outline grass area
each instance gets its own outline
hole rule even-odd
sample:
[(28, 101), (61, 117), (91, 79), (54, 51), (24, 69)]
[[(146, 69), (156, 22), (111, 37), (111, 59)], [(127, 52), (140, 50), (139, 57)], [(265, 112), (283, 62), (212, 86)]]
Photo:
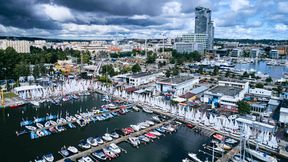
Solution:
[(17, 95), (15, 93), (11, 92), (4, 92), (4, 98), (10, 98), (17, 97)]

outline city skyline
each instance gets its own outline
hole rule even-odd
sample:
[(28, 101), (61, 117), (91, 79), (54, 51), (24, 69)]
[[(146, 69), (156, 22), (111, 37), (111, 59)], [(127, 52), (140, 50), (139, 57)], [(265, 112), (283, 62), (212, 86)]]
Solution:
[(288, 15), (288, 2), (283, 0), (235, 0), (231, 1), (227, 0), (219, 0), (215, 1), (209, 0), (201, 0), (196, 2), (192, 2), (187, 0), (178, 0), (168, 1), (164, 0), (150, 1), (128, 0), (130, 1), (119, 0), (112, 3), (104, 0), (90, 1), (42, 1), (34, 0), (30, 1), (26, 0), (4, 1), (1, 0), (0, 11), (0, 36), (15, 36), (34, 37), (64, 39), (94, 39), (100, 36), (111, 36), (115, 35), (128, 38), (155, 38), (168, 37), (179, 36), (186, 33), (193, 33), (195, 29), (195, 7), (199, 6), (209, 8), (212, 12), (212, 18), (215, 28), (215, 38), (248, 39), (288, 39), (288, 20), (286, 19)]

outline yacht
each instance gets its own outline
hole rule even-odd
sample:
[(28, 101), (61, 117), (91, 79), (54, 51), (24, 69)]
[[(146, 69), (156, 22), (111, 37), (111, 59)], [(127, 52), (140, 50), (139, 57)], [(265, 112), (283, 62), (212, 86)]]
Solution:
[(152, 121), (148, 120), (145, 122), (152, 126), (153, 125), (154, 125), (156, 124)]
[(162, 134), (160, 132), (156, 131), (150, 131), (149, 133), (153, 134), (157, 136), (161, 136)]
[(226, 143), (233, 144), (237, 143), (237, 140), (235, 140), (231, 138), (227, 138), (225, 141)]
[(26, 126), (24, 127), (31, 131), (35, 131), (37, 128), (33, 126)]
[(143, 107), (143, 111), (147, 113), (153, 113), (153, 111), (147, 108)]
[(143, 135), (142, 135), (138, 137), (139, 140), (145, 143), (149, 142), (151, 140), (149, 138)]
[(100, 160), (101, 160), (105, 161), (107, 158), (103, 151), (99, 150), (98, 150), (94, 152), (93, 151), (92, 155)]
[(70, 146), (66, 149), (69, 151), (74, 154), (78, 153), (78, 149), (77, 148), (73, 146)]
[(44, 125), (46, 128), (50, 126), (51, 125), (50, 121), (47, 121)]
[(113, 158), (117, 157), (117, 155), (109, 149), (107, 148), (103, 148), (103, 151), (105, 155), (111, 158)]
[(80, 162), (94, 162), (89, 156), (85, 156), (81, 158), (77, 161)]
[(69, 156), (69, 151), (67, 150), (65, 146), (63, 147), (62, 147), (60, 151), (58, 152), (65, 157)]
[(111, 136), (116, 139), (120, 137), (118, 133), (114, 132), (110, 134), (112, 135)]
[(157, 136), (153, 134), (149, 133), (146, 133), (145, 136), (151, 139), (153, 139), (157, 138)]
[(106, 141), (112, 141), (113, 139), (109, 133), (105, 133), (104, 136), (101, 137)]
[(78, 146), (84, 149), (90, 149), (91, 147), (92, 146), (85, 141), (87, 140), (81, 140), (79, 145)]
[(160, 118), (158, 117), (160, 116), (152, 116), (152, 119), (157, 122), (161, 122)]
[(43, 158), (48, 162), (53, 162), (54, 160), (54, 156), (50, 153), (43, 156)]
[(136, 137), (129, 137), (128, 139), (131, 144), (136, 147), (137, 146), (141, 143), (140, 142), (138, 138)]
[(139, 131), (141, 128), (137, 125), (129, 125), (134, 129), (132, 130)]
[(120, 154), (121, 153), (121, 149), (114, 143), (112, 143), (108, 146), (108, 150), (109, 149), (116, 154)]
[(90, 138), (87, 138), (87, 143), (91, 145), (92, 146), (97, 146), (98, 144), (96, 139), (92, 137), (88, 137)]
[(247, 148), (245, 150), (246, 152), (260, 160), (267, 162), (277, 162), (277, 159), (271, 156), (266, 154), (266, 153), (254, 150)]
[(103, 144), (105, 142), (99, 137), (95, 137), (96, 140), (98, 144)]
[(40, 123), (36, 123), (36, 126), (40, 129), (42, 129), (44, 127), (43, 124)]
[(198, 157), (197, 159), (197, 155), (193, 153), (188, 153), (188, 155), (193, 161), (198, 162), (202, 162)]

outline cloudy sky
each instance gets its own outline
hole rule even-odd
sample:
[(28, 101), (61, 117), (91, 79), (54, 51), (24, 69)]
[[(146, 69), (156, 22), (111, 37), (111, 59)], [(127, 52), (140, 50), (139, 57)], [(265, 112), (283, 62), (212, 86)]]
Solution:
[(220, 38), (241, 38), (264, 39), (288, 39), (288, 0), (170, 0), (71, 0), (0, 0), (0, 35), (5, 36), (30, 36), (50, 38), (79, 39), (91, 39), (99, 37), (112, 36), (116, 35), (120, 37), (147, 38), (153, 37), (159, 38), (165, 36), (175, 36), (194, 31), (194, 8), (197, 6), (209, 7), (212, 11), (212, 18), (215, 24), (215, 37)]

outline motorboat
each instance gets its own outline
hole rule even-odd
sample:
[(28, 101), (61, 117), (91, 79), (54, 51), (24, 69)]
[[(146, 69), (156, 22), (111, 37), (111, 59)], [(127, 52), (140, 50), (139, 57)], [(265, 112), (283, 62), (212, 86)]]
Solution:
[(53, 162), (54, 160), (54, 156), (50, 153), (43, 156), (43, 158), (48, 162)]
[(38, 137), (43, 137), (45, 135), (44, 132), (40, 131), (42, 130), (37, 130), (36, 133)]
[(181, 161), (183, 162), (189, 162), (191, 161), (187, 158), (186, 158)]
[(31, 131), (35, 131), (37, 128), (33, 126), (26, 126), (24, 127)]
[(137, 125), (129, 125), (134, 129), (132, 130), (139, 131), (141, 128)]
[(139, 111), (140, 109), (138, 107), (134, 106), (131, 108), (135, 111)]
[(150, 142), (150, 139), (147, 137), (143, 135), (139, 136), (138, 138), (141, 142), (146, 143)]
[(188, 155), (193, 161), (198, 162), (202, 162), (197, 156), (196, 154), (192, 153), (188, 153)]
[(65, 157), (69, 156), (69, 152), (66, 148), (65, 146), (61, 148), (59, 152), (59, 153)]
[(151, 133), (146, 133), (145, 136), (151, 139), (153, 139), (157, 138), (157, 136)]
[(160, 127), (158, 128), (155, 129), (155, 130), (161, 133), (165, 133), (166, 132), (165, 129), (164, 129)]
[(237, 143), (237, 140), (235, 140), (231, 138), (227, 138), (225, 141), (226, 143), (233, 144)]
[(223, 143), (218, 144), (220, 143), (216, 144), (217, 146), (224, 149), (225, 150), (231, 150), (231, 147)]
[(137, 146), (140, 144), (140, 139), (139, 141), (138, 137), (129, 137), (128, 140), (132, 145), (136, 147)]
[(43, 124), (40, 123), (36, 123), (36, 126), (40, 129), (42, 129), (44, 127)]
[(188, 123), (187, 122), (186, 126), (191, 129), (194, 127), (192, 124)]
[(78, 146), (84, 149), (90, 149), (91, 147), (92, 146), (85, 141), (87, 140), (81, 140), (79, 145)]
[(49, 128), (51, 124), (50, 121), (46, 121), (48, 122), (45, 122), (44, 126), (47, 128), (48, 126)]
[(109, 149), (116, 154), (120, 154), (121, 153), (121, 149), (114, 143), (112, 143), (108, 146), (108, 150)]
[(105, 133), (104, 136), (101, 137), (106, 141), (112, 141), (113, 139), (109, 133)]
[(111, 136), (116, 139), (120, 137), (118, 133), (114, 132), (110, 134), (112, 135)]
[(35, 159), (34, 162), (45, 162), (47, 161), (43, 158), (41, 159)]
[(161, 136), (162, 134), (160, 132), (156, 131), (150, 131), (149, 133), (153, 134), (157, 136)]
[(145, 107), (143, 107), (143, 111), (147, 113), (153, 113), (153, 111)]
[(258, 151), (247, 148), (245, 150), (246, 152), (260, 160), (267, 162), (277, 162), (277, 159), (263, 152)]
[(57, 124), (55, 121), (51, 120), (50, 121), (51, 125), (56, 126)]
[(73, 146), (70, 146), (66, 149), (69, 151), (74, 154), (78, 153), (78, 149), (77, 148)]
[(74, 124), (70, 123), (67, 124), (69, 128), (74, 129), (72, 128), (76, 128), (76, 126)]
[(87, 138), (87, 143), (92, 146), (97, 146), (98, 144), (96, 139), (92, 137), (88, 137), (90, 138)]
[(85, 156), (77, 160), (79, 162), (94, 162), (89, 156)]
[(55, 129), (59, 132), (65, 131), (65, 128), (62, 126), (55, 126)]
[(103, 148), (103, 151), (105, 155), (111, 158), (114, 158), (118, 156), (114, 153), (114, 152), (107, 148)]
[(95, 141), (96, 140), (98, 144), (103, 144), (105, 142), (99, 137), (95, 137)]
[(98, 150), (94, 152), (93, 151), (92, 156), (93, 156), (99, 159), (100, 160), (101, 160), (105, 161), (107, 158), (107, 157), (102, 150)]
[(161, 122), (160, 118), (158, 117), (160, 116), (155, 115), (157, 116), (152, 116), (152, 119), (156, 122)]
[(225, 140), (224, 139), (224, 136), (223, 136), (219, 134), (214, 134), (213, 137), (221, 141)]
[(147, 123), (151, 126), (156, 124), (152, 121), (148, 120), (145, 122)]

